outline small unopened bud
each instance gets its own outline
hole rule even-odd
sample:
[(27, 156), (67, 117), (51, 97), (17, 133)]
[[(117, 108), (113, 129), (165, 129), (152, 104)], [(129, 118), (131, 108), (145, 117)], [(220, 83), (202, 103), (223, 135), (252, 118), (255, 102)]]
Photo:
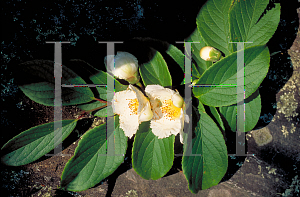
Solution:
[(114, 59), (112, 55), (105, 57), (105, 62), (107, 69), (108, 72), (113, 74), (116, 77), (120, 79), (124, 79), (125, 80), (132, 84), (136, 84), (139, 80), (138, 67), (138, 61), (135, 56), (129, 53), (125, 52), (118, 52)]
[(214, 48), (209, 46), (205, 46), (207, 47), (203, 47), (200, 51), (200, 57), (206, 61), (216, 62), (217, 61), (221, 58), (221, 52)]
[(199, 80), (200, 79), (196, 79), (192, 81), (192, 86), (195, 86)]

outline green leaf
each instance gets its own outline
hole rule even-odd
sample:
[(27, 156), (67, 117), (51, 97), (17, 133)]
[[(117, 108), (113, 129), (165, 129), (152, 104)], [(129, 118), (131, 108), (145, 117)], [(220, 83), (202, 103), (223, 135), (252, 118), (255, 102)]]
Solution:
[[(189, 131), (194, 131), (195, 128), (197, 124), (200, 119), (200, 115), (198, 111), (200, 110), (204, 110), (202, 111), (205, 112), (205, 109), (203, 105), (199, 102), (198, 108), (193, 105), (191, 106), (192, 108), (192, 112), (191, 114), (187, 114), (189, 117), (189, 123), (184, 123), (188, 125), (186, 126), (185, 126), (183, 131), (184, 132), (180, 133), (180, 137), (182, 138), (182, 142), (185, 143), (186, 139), (188, 139), (189, 135), (190, 135)], [(188, 107), (188, 105), (186, 109), (190, 108)]]
[[(89, 82), (89, 84), (101, 85), (103, 86), (97, 86), (96, 89), (97, 89), (99, 94), (100, 94), (100, 98), (106, 99), (107, 98), (107, 78), (111, 81), (115, 80), (114, 81), (115, 87), (115, 92), (126, 90), (127, 86), (123, 85), (112, 76), (109, 74), (103, 71), (97, 69), (88, 63), (82, 60), (78, 59), (71, 59), (68, 64), (69, 67), (75, 72), (79, 74), (85, 80)], [(109, 94), (110, 92), (113, 96), (113, 87), (112, 90), (108, 92)]]
[[(77, 107), (81, 109), (87, 113), (90, 113), (96, 111), (96, 114), (95, 112), (94, 116), (105, 117), (112, 116), (114, 115), (113, 111), (112, 106), (107, 106), (107, 104), (99, 102), (100, 101), (95, 101), (93, 102), (81, 105), (77, 105)], [(109, 110), (108, 113), (107, 115), (107, 110)]]
[[(200, 85), (203, 87), (194, 87), (193, 90), (194, 95), (205, 105), (218, 107), (221, 106), (226, 106), (237, 103), (236, 86), (225, 86), (228, 85), (233, 85), (237, 83), (237, 51), (219, 61), (209, 68), (205, 72), (195, 86)], [(268, 48), (265, 46), (256, 46), (248, 48), (244, 51), (244, 61), (245, 65), (244, 70), (244, 78), (245, 98), (247, 98), (258, 88), (262, 81), (265, 77), (268, 71), (270, 59)], [(225, 85), (223, 86), (212, 86), (214, 85)]]
[[(259, 119), (261, 111), (261, 99), (258, 90), (251, 95), (251, 96), (246, 99), (245, 100), (245, 120), (243, 116), (241, 119), (246, 122), (245, 123), (245, 132), (247, 132), (253, 129), (256, 125)], [(236, 124), (237, 117), (236, 119), (237, 113), (237, 106), (235, 103), (234, 105), (228, 106), (220, 107), (220, 113), (224, 116), (228, 123), (232, 131), (236, 132), (236, 128), (237, 122)]]
[(182, 71), (185, 71), (185, 65), (184, 60), (185, 62), (185, 57), (181, 50), (180, 50), (176, 47), (174, 45), (170, 44), (166, 52), (169, 55), (177, 62), (180, 67), (181, 67)]
[(132, 154), (132, 164), (135, 171), (143, 178), (149, 180), (149, 179), (156, 180), (164, 176), (171, 168), (173, 164), (174, 156), (174, 146), (175, 136), (173, 135), (167, 138), (160, 139), (152, 133), (152, 129), (150, 127), (150, 121), (146, 122), (142, 122), (139, 127), (139, 129), (136, 134), (133, 145)]
[(100, 110), (93, 115), (95, 116), (102, 117), (113, 116), (114, 114), (112, 106), (110, 105), (111, 106), (107, 106), (107, 107)]
[(211, 46), (223, 52), (226, 56), (230, 54), (229, 26), (229, 22), (228, 17), (230, 5), (232, 0), (210, 0), (202, 7), (196, 19), (198, 29), (203, 39), (207, 45)]
[[(100, 99), (106, 100), (107, 98), (107, 93), (110, 94), (112, 94), (109, 96), (113, 96), (115, 91), (116, 92), (117, 92), (126, 90), (128, 86), (127, 85), (123, 85), (118, 81), (115, 79), (114, 78), (115, 87), (115, 89), (110, 90), (107, 92), (107, 87), (97, 87), (97, 89), (100, 95)], [(94, 74), (94, 75), (90, 77), (90, 78), (94, 84), (107, 84), (107, 79), (108, 77), (111, 81), (113, 78), (110, 74), (109, 74), (103, 71), (99, 70)]]
[[(28, 61), (21, 64), (19, 66), (15, 71), (16, 79), (20, 88), (24, 93), (27, 96), (32, 100), (38, 103), (48, 106), (54, 106), (54, 92), (55, 88), (54, 67), (54, 62), (46, 60), (35, 60), (31, 61)], [(93, 94), (89, 87), (61, 87), (62, 105), (71, 105), (83, 103), (88, 102), (92, 100)], [(68, 68), (62, 65), (62, 73), (61, 84), (68, 84), (66, 85), (76, 84), (80, 85), (82, 84), (86, 84), (86, 82), (74, 72)]]
[[(88, 77), (91, 82), (91, 83), (99, 85), (101, 84), (105, 86), (97, 86), (96, 88), (99, 94), (99, 98), (103, 100), (107, 100), (107, 94), (111, 94), (108, 96), (112, 98), (115, 92), (117, 92), (126, 90), (128, 86), (127, 85), (123, 85), (109, 74), (103, 71), (97, 69), (93, 67), (89, 64), (81, 60), (73, 59), (75, 60), (71, 60), (74, 65), (74, 61), (75, 62), (80, 65), (81, 69), (84, 69), (85, 72), (89, 72), (89, 73)], [(107, 104), (103, 103), (102, 103), (98, 101), (95, 101), (81, 105), (78, 105), (79, 108), (86, 111), (91, 110), (102, 107), (103, 106)], [(111, 105), (100, 110), (93, 115), (101, 117), (113, 116), (114, 114)], [(110, 81), (114, 80), (114, 84), (115, 88), (110, 91), (107, 91), (107, 79), (112, 80)], [(108, 111), (108, 116), (107, 113), (107, 109)]]
[[(185, 56), (178, 48), (173, 45), (170, 44), (168, 50), (165, 52), (168, 54), (176, 61), (181, 68), (184, 73), (185, 71)], [(201, 74), (198, 72), (202, 72), (201, 68), (200, 68), (192, 62), (191, 64), (192, 70), (192, 81), (196, 79), (196, 78), (200, 78)], [(180, 83), (183, 84), (184, 84), (184, 80)], [(198, 70), (200, 69), (201, 71)], [(199, 57), (199, 54), (198, 55)]]
[(155, 85), (160, 85), (165, 87), (168, 86), (172, 86), (172, 80), (167, 65), (160, 52), (156, 51), (154, 56), (149, 62), (144, 64), (139, 67), (140, 74), (145, 86), (154, 84)]
[[(197, 65), (192, 65), (192, 76), (194, 77), (193, 79), (193, 81), (195, 77), (200, 78), (201, 76), (208, 67), (208, 64), (209, 66), (211, 62), (204, 61), (200, 56), (200, 50), (205, 46), (207, 46), (200, 34), (197, 28), (196, 28), (192, 34), (187, 38), (184, 40), (187, 42), (200, 42), (198, 43), (193, 43), (191, 44), (192, 58), (196, 61)], [(189, 53), (191, 52), (187, 51), (189, 55), (191, 54)]]
[[(126, 90), (128, 86), (126, 85), (121, 84), (120, 82), (115, 79), (114, 80), (115, 88), (110, 90), (111, 91), (107, 91), (107, 87), (108, 86), (96, 87), (99, 94), (100, 99), (105, 100), (107, 100), (107, 94), (111, 94), (109, 96), (110, 100), (113, 98), (114, 92), (117, 92)], [(94, 73), (90, 78), (91, 81), (95, 84), (107, 84), (107, 78), (113, 79), (113, 77), (104, 71), (98, 70), (94, 72)], [(101, 109), (94, 114), (94, 116), (103, 117), (113, 116), (114, 115), (113, 111), (112, 106), (108, 106), (102, 109)], [(102, 103), (98, 101), (94, 101), (96, 102), (88, 103), (83, 105), (79, 105), (78, 107), (84, 110), (90, 110), (98, 108), (105, 105), (105, 103)]]
[(203, 104), (199, 101), (198, 110), (204, 112), (205, 112), (205, 109)]
[(210, 110), (212, 114), (216, 119), (218, 123), (225, 132), (225, 126), (224, 128), (223, 122), (219, 114), (219, 113), (215, 107), (209, 106)]
[(61, 139), (64, 140), (73, 130), (77, 124), (77, 120), (62, 120), (62, 128), (54, 130), (54, 122), (48, 123), (41, 125), (33, 127), (21, 133), (10, 140), (0, 149), (5, 154), (1, 158), (2, 163), (12, 166), (18, 166), (27, 164), (36, 160), (48, 153), (62, 142), (60, 141), (53, 141), (60, 137), (61, 132)]
[(107, 104), (103, 103), (102, 103), (98, 101), (92, 101), (94, 102), (79, 105), (75, 105), (82, 110), (87, 111), (95, 109), (103, 106)]
[[(245, 1), (235, 1), (235, 2), (230, 12), (229, 19), (231, 25), (230, 26), (231, 38), (232, 42), (254, 42), (252, 43), (248, 43), (244, 46), (249, 47), (256, 45), (262, 45), (266, 44), (275, 32), (279, 23), (280, 19), (280, 4), (275, 3), (275, 8), (269, 10), (261, 19), (260, 17), (268, 4), (269, 0), (249, 0)], [(236, 50), (236, 45), (234, 45), (234, 49)]]
[[(120, 128), (118, 115), (114, 118), (108, 120), (108, 125), (112, 124), (115, 119), (115, 131), (111, 133), (106, 134), (106, 124), (103, 124), (90, 130), (84, 134), (77, 147), (74, 155), (67, 163), (62, 174), (61, 188), (65, 190), (72, 191), (82, 191), (94, 186), (102, 180), (114, 172), (121, 163), (123, 162), (127, 147), (127, 138), (124, 133), (124, 131)], [(111, 136), (114, 135), (115, 155), (107, 155), (107, 138), (113, 137)]]
[[(184, 155), (182, 161), (182, 166), (183, 172), (187, 180), (189, 185), (189, 189), (192, 193), (196, 193), (200, 190), (204, 190), (209, 188), (218, 184), (226, 172), (227, 170), (228, 162), (227, 149), (222, 135), (219, 129), (215, 123), (205, 112), (199, 111), (200, 115), (200, 120), (197, 125), (195, 131), (195, 137), (192, 141), (184, 151)], [(187, 150), (191, 150), (191, 154), (200, 154), (198, 155), (187, 155)], [(192, 147), (189, 145), (192, 144)]]

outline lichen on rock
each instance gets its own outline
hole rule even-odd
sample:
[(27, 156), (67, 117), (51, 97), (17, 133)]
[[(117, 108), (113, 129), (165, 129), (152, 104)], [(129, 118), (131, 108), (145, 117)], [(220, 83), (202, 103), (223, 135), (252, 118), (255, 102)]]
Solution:
[(294, 74), (286, 85), (282, 88), (283, 94), (279, 97), (279, 101), (277, 103), (278, 113), (282, 113), (288, 121), (291, 121), (294, 116), (295, 118), (298, 114), (296, 111), (298, 107), (298, 103), (295, 97), (297, 91), (299, 95), (299, 90), (296, 85), (300, 80), (298, 79), (299, 77), (294, 72)]
[(271, 142), (273, 138), (268, 128), (266, 127), (263, 128), (258, 130), (256, 130), (252, 131), (252, 135), (255, 141), (258, 146), (263, 146)]

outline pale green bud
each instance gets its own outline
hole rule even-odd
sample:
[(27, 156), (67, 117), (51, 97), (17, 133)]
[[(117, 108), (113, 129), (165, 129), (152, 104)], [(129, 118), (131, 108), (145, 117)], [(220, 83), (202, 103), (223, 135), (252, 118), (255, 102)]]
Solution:
[(195, 79), (194, 81), (193, 79), (192, 86), (196, 85), (199, 80), (200, 79)]
[(221, 52), (214, 48), (209, 46), (208, 46), (201, 48), (200, 52), (200, 56), (203, 60), (208, 61), (214, 62), (218, 61), (221, 57)]

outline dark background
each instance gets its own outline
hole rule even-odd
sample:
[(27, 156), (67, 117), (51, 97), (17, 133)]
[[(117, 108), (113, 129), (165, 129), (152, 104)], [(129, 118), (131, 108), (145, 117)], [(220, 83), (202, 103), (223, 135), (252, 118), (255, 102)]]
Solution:
[[(195, 1), (187, 0), (179, 2), (173, 1), (152, 1), (148, 0), (140, 1), (114, 1), (110, 0), (84, 1), (32, 1), (13, 0), (9, 1), (1, 1), (1, 57), (1, 97), (0, 101), (1, 111), (1, 146), (14, 136), (20, 132), (19, 128), (22, 123), (22, 116), (26, 115), (23, 104), (18, 101), (18, 96), (22, 93), (15, 83), (13, 72), (14, 66), (26, 61), (37, 59), (54, 60), (54, 44), (46, 44), (46, 41), (72, 41), (72, 44), (63, 44), (62, 52), (63, 62), (72, 59), (81, 59), (100, 69), (104, 69), (104, 58), (106, 54), (106, 44), (98, 44), (98, 41), (127, 41), (136, 37), (148, 37), (172, 43), (183, 51), (183, 44), (175, 44), (175, 41), (182, 41), (190, 35), (196, 27), (195, 19), (200, 9), (205, 1)], [(260, 119), (255, 129), (266, 126), (272, 119), (276, 111), (276, 102), (275, 95), (281, 89), (291, 76), (293, 71), (290, 58), (287, 52), (295, 38), (299, 24), (296, 12), (297, 0), (291, 1), (276, 1), (281, 3), (281, 19), (277, 30), (268, 44), (270, 53), (279, 52), (271, 56), (270, 69), (260, 88), (260, 92), (262, 100), (262, 110)], [(235, 158), (229, 157), (230, 170), (223, 179), (227, 180), (240, 166), (244, 158)]]

